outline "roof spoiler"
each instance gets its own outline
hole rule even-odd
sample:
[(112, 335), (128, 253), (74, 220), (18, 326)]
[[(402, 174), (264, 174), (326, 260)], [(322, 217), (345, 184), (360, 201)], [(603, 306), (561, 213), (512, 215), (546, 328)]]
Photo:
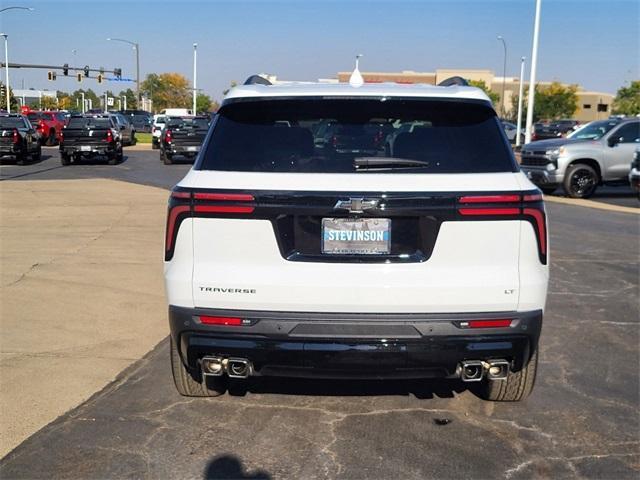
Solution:
[(265, 85), (273, 85), (270, 81), (263, 77), (259, 75), (250, 75), (244, 83), (244, 85), (252, 85), (256, 84)]
[(459, 76), (454, 76), (446, 79), (439, 83), (438, 84), (437, 86), (447, 87), (450, 86), (469, 86), (469, 85), (468, 81), (463, 78)]

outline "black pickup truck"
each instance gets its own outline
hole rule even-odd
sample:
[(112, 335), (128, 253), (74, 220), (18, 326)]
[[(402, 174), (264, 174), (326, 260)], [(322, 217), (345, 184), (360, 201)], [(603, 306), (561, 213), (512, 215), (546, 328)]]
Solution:
[(166, 164), (172, 164), (174, 155), (180, 155), (190, 158), (194, 158), (198, 153), (207, 134), (209, 126), (209, 117), (168, 117), (160, 138), (160, 158)]
[(19, 114), (2, 114), (0, 117), (0, 156), (14, 156), (18, 165), (25, 165), (27, 157), (31, 156), (32, 161), (39, 161), (41, 157), (41, 148), (38, 135), (26, 117)]
[(83, 158), (102, 156), (106, 157), (110, 165), (114, 165), (122, 161), (123, 157), (122, 141), (119, 130), (110, 115), (86, 115), (70, 117), (69, 124), (63, 129), (60, 147), (61, 165), (69, 165), (73, 159), (75, 163)]

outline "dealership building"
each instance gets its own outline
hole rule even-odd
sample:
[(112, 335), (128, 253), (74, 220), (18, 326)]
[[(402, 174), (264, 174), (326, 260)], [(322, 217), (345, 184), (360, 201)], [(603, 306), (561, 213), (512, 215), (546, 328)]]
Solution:
[[(361, 72), (365, 83), (378, 83), (389, 82), (409, 84), (423, 83), (435, 85), (450, 77), (459, 76), (468, 80), (482, 81), (494, 92), (501, 96), (503, 87), (503, 77), (497, 76), (490, 70), (468, 69), (438, 69), (434, 72), (416, 72), (412, 71), (392, 72)], [(577, 92), (578, 100), (577, 109), (573, 117), (581, 122), (585, 122), (607, 118), (611, 115), (611, 111), (614, 95), (602, 92), (588, 91), (579, 86)], [(520, 83), (519, 77), (504, 77), (504, 99), (501, 98), (495, 108), (500, 112), (503, 107), (506, 117), (514, 117), (516, 113), (512, 109), (512, 98), (518, 95)], [(352, 72), (338, 72), (337, 77), (338, 82), (348, 82)], [(549, 85), (553, 82), (540, 81), (536, 84), (542, 86)], [(525, 91), (528, 87), (529, 82), (524, 82)]]

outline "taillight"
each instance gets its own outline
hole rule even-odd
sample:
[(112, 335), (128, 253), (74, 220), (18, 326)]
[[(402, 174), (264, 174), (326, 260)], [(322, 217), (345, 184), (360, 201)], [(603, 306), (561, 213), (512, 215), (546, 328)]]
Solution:
[(512, 323), (512, 319), (490, 319), (484, 320), (472, 320), (457, 322), (457, 325), (461, 328), (503, 328), (510, 327)]
[(12, 136), (12, 140), (14, 144), (18, 144), (20, 142), (20, 138), (19, 133), (17, 129), (14, 129), (13, 132)]
[(109, 128), (107, 131), (106, 142), (110, 143), (113, 142), (113, 134), (111, 130)]
[(167, 143), (171, 143), (172, 141), (172, 132), (171, 130), (167, 130), (165, 134), (165, 140)]
[(62, 130), (61, 130), (59, 134), (60, 143), (61, 142), (64, 140), (64, 134)]
[(43, 120), (40, 120), (39, 123), (38, 128), (42, 130), (44, 130), (45, 126), (45, 125)]
[(234, 326), (238, 326), (242, 325), (242, 319), (238, 317), (230, 317), (208, 316), (199, 316), (200, 323), (207, 325), (217, 325)]
[(542, 194), (537, 193), (517, 194), (467, 195), (458, 198), (458, 212), (461, 216), (486, 217), (490, 219), (521, 219), (529, 221), (533, 226), (539, 249), (539, 259), (545, 265), (547, 261), (547, 243), (546, 220)]
[(165, 249), (165, 260), (170, 260), (173, 255), (176, 239), (180, 224), (185, 218), (194, 217), (205, 217), (216, 214), (235, 215), (251, 214), (255, 209), (255, 199), (253, 195), (240, 193), (193, 192), (187, 191), (173, 191), (170, 196), (167, 223)]

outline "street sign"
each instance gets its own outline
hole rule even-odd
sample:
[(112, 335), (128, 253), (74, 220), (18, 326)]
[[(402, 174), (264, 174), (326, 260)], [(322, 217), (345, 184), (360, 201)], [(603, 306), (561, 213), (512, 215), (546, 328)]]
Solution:
[(114, 97), (107, 97), (107, 106), (114, 106), (114, 99), (115, 101)]

